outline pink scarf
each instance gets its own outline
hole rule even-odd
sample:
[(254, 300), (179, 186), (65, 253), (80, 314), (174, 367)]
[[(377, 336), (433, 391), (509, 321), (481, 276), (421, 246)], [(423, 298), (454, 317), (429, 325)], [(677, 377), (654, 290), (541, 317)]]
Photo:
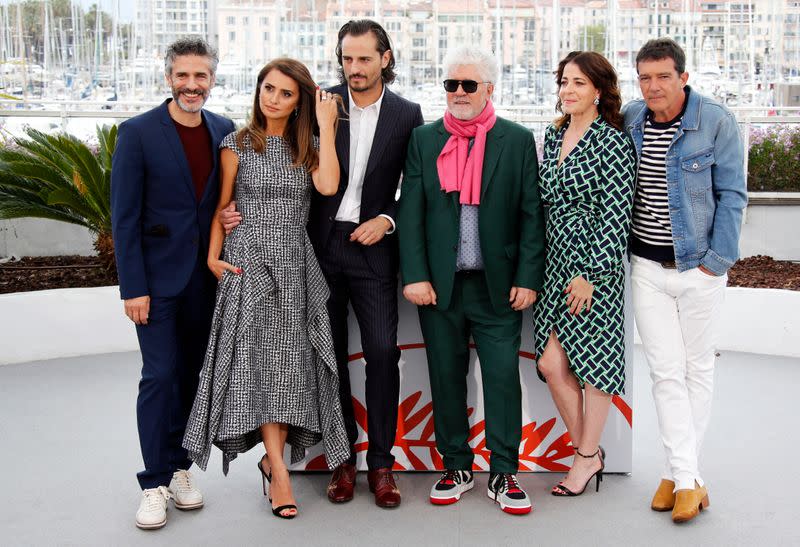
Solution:
[[(491, 130), (495, 123), (497, 118), (491, 101), (489, 100), (481, 113), (471, 120), (462, 120), (455, 118), (449, 111), (444, 114), (444, 127), (451, 135), (437, 158), (437, 167), (441, 188), (446, 192), (460, 191), (460, 204), (479, 205), (481, 191), (482, 173), (487, 133)], [(470, 153), (468, 140), (474, 136), (474, 142)]]

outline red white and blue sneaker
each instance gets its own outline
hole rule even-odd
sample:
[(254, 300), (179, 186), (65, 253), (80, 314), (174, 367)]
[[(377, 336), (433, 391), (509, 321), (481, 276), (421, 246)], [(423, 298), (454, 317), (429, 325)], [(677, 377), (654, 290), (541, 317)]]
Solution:
[(464, 492), (471, 490), (474, 486), (473, 473), (467, 470), (446, 470), (441, 477), (431, 489), (430, 498), (430, 503), (438, 505), (444, 505), (456, 503)]
[(501, 510), (510, 514), (521, 515), (530, 513), (532, 509), (532, 505), (528, 496), (524, 490), (520, 487), (515, 474), (509, 473), (490, 473), (488, 488), (488, 497), (499, 503)]

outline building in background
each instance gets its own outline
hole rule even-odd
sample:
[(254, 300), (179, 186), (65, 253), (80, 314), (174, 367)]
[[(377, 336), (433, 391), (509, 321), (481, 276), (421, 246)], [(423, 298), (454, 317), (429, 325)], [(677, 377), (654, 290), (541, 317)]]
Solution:
[(283, 55), (281, 44), (281, 21), (286, 15), (287, 9), (283, 1), (260, 0), (223, 0), (217, 3), (216, 20), (217, 35), (216, 40), (218, 46), (220, 61), (217, 74), (217, 85), (241, 89), (246, 89), (249, 82), (255, 82), (255, 76), (263, 65), (265, 60)]
[(163, 55), (168, 45), (181, 36), (189, 34), (198, 35), (212, 42), (217, 33), (215, 16), (217, 0), (136, 0), (135, 25), (137, 40), (137, 46), (144, 55)]
[[(495, 99), (502, 104), (548, 104), (555, 90), (553, 72), (559, 59), (574, 50), (593, 50), (605, 54), (618, 70), (625, 99), (639, 96), (634, 56), (643, 42), (652, 37), (669, 36), (685, 47), (692, 84), (731, 104), (780, 104), (776, 86), (800, 77), (800, 0), (586, 0), (137, 0), (129, 65), (121, 68), (137, 97), (146, 97), (159, 91), (163, 77), (158, 72), (167, 45), (183, 34), (199, 34), (218, 46), (221, 59), (219, 70), (220, 94), (249, 94), (258, 70), (273, 57), (291, 56), (306, 64), (317, 81), (326, 86), (338, 81), (338, 64), (334, 55), (339, 27), (352, 18), (372, 18), (384, 25), (393, 41), (397, 70), (396, 90), (422, 101), (441, 100), (442, 61), (448, 49), (464, 43), (477, 44), (495, 51), (501, 70)], [(13, 23), (6, 35), (13, 36)]]

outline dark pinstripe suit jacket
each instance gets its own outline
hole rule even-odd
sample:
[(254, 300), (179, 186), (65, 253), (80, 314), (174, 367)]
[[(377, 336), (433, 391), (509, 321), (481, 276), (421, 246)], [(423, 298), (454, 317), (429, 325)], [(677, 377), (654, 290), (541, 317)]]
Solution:
[[(412, 130), (423, 123), (420, 106), (395, 94), (387, 87), (385, 91), (364, 178), (361, 201), (360, 222), (364, 222), (381, 214), (385, 214), (395, 219), (397, 207), (395, 195), (405, 162), (407, 147)], [(339, 123), (336, 138), (336, 148), (341, 171), (339, 189), (334, 196), (325, 196), (313, 192), (308, 228), (310, 238), (318, 256), (324, 252), (339, 207), (349, 180), (350, 129), (346, 111)], [(395, 233), (384, 237), (378, 244), (362, 247), (371, 267), (380, 275), (395, 275), (398, 268), (397, 239)], [(346, 85), (339, 85), (328, 90), (342, 96), (345, 108), (349, 108), (349, 93)]]

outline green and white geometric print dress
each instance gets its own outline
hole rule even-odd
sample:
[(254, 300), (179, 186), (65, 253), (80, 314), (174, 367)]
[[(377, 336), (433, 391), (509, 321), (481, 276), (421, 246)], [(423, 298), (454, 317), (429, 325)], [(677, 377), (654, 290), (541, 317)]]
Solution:
[[(598, 389), (611, 394), (623, 394), (625, 382), (624, 359), (624, 274), (623, 257), (627, 247), (635, 187), (636, 158), (633, 144), (627, 135), (598, 117), (562, 163), (558, 165), (566, 125), (560, 130), (550, 125), (545, 134), (543, 160), (540, 167), (540, 193), (546, 209), (546, 255), (544, 288), (535, 306), (535, 346), (537, 355), (542, 355), (551, 332), (555, 332), (566, 353), (570, 367), (581, 384), (588, 383)], [(584, 309), (577, 315), (570, 314), (564, 291), (570, 281), (580, 274), (594, 286), (590, 311)]]

